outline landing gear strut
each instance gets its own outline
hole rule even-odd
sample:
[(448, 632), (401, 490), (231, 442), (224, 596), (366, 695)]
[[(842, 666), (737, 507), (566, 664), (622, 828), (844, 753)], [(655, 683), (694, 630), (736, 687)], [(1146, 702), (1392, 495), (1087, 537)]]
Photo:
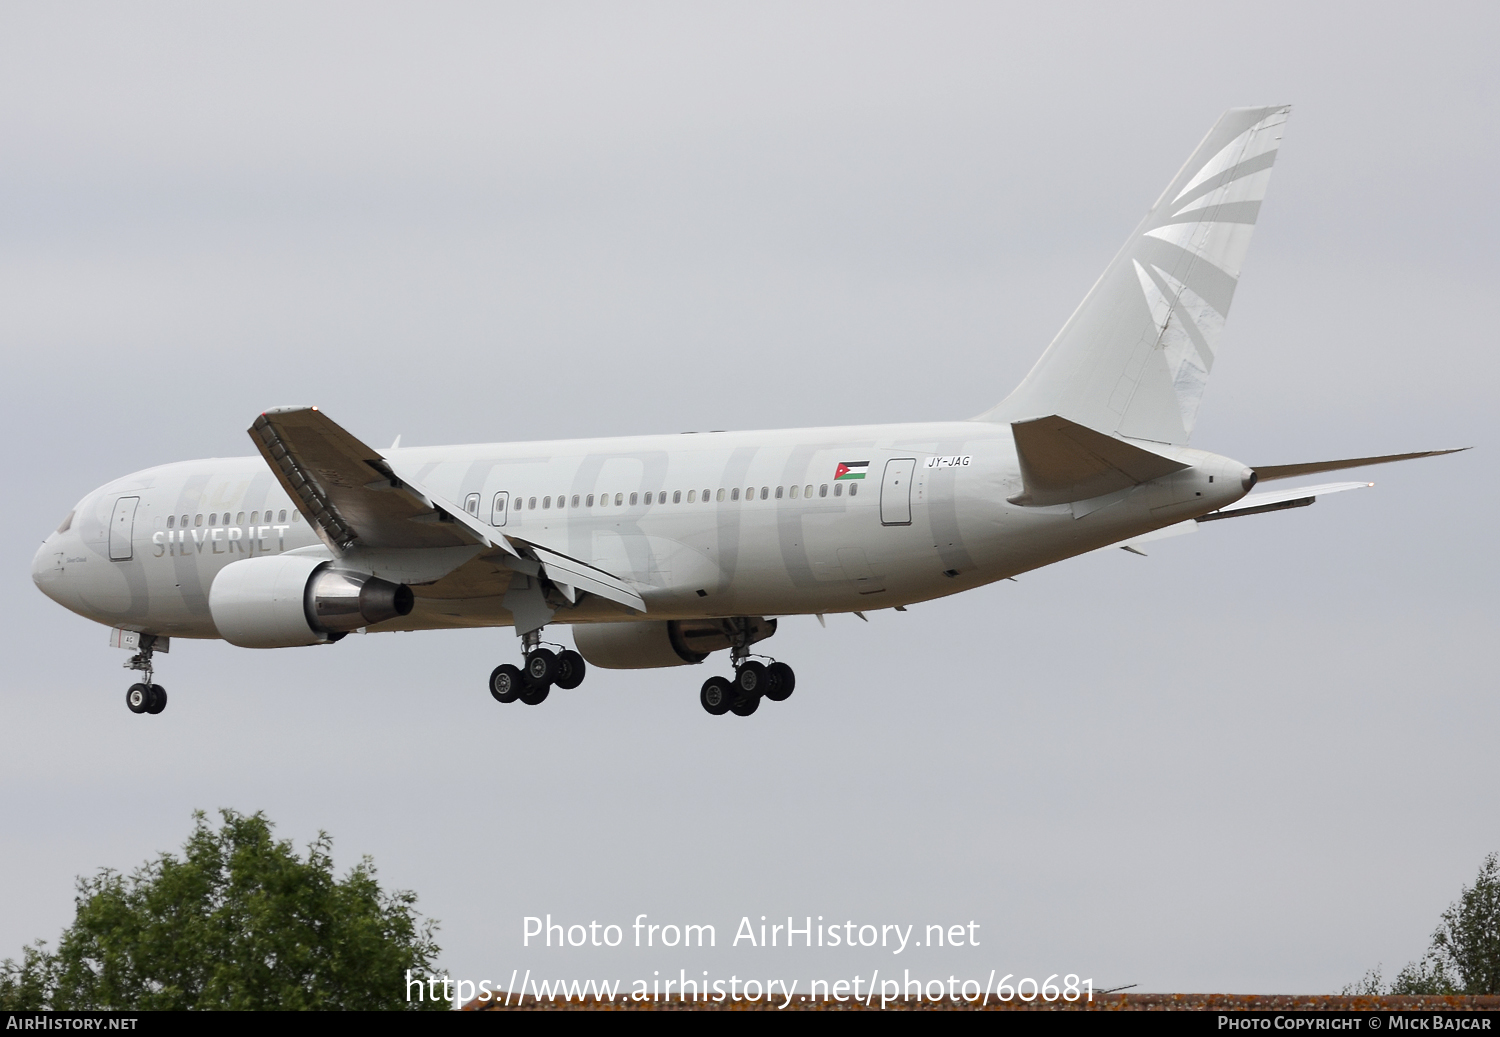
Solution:
[(787, 699), (795, 689), (795, 676), (791, 666), (774, 660), (765, 663), (749, 657), (750, 644), (748, 627), (743, 622), (731, 640), (731, 657), (735, 670), (733, 678), (713, 677), (704, 683), (700, 692), (700, 703), (707, 712), (717, 716), (731, 711), (738, 716), (749, 716), (758, 710), (762, 697), (778, 703)]
[(495, 668), (490, 677), (490, 693), (498, 702), (507, 703), (518, 700), (529, 705), (538, 705), (547, 698), (553, 686), (567, 690), (576, 689), (586, 676), (586, 663), (578, 652), (558, 646), (556, 652), (541, 644), (539, 629), (521, 635), (524, 654), (523, 667), (518, 668), (510, 664), (503, 664)]
[(130, 712), (138, 714), (159, 714), (166, 708), (167, 694), (163, 687), (152, 682), (154, 674), (153, 657), (156, 639), (155, 635), (141, 634), (139, 642), (139, 651), (125, 664), (125, 668), (141, 672), (144, 677), (143, 682), (132, 684), (127, 691), (126, 702)]

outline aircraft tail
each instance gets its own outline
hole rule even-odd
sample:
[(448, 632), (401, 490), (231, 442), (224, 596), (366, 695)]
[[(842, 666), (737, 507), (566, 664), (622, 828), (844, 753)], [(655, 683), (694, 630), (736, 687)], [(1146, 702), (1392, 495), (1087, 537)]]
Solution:
[(1057, 414), (1099, 432), (1176, 445), (1188, 443), (1280, 142), (1289, 106), (1231, 109), (1218, 120), (1015, 392), (976, 420), (1006, 422)]

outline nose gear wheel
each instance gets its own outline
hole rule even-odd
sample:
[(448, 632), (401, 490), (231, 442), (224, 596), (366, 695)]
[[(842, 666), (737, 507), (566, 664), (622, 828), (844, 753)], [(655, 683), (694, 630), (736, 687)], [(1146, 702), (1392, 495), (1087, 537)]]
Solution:
[(154, 670), (153, 657), (157, 639), (155, 635), (141, 634), (139, 651), (124, 664), (125, 668), (142, 673), (144, 680), (129, 687), (126, 696), (127, 707), (132, 713), (156, 715), (161, 713), (167, 705), (167, 693), (161, 685), (153, 683)]

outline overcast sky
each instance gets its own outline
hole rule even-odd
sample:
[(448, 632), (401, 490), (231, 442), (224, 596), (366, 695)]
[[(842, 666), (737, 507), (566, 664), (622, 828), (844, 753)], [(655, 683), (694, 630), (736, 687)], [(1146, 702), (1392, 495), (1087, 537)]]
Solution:
[[(1152, 991), (1322, 992), (1420, 956), (1441, 912), (1500, 842), (1495, 535), (1497, 209), (1500, 14), (1489, 4), (355, 4), (22, 4), (0, 3), (0, 432), (11, 451), (4, 538), (0, 957), (70, 922), (74, 877), (181, 847), (194, 809), (264, 810), (298, 844), (327, 829), (342, 867), (371, 853), (386, 885), (416, 890), (456, 976), (507, 980), (513, 967), (558, 975), (848, 976), (904, 967), (921, 976), (1072, 973)], [(1147, 559), (1110, 551), (901, 613), (786, 620), (767, 649), (797, 668), (797, 694), (746, 719), (704, 715), (696, 688), (726, 665), (592, 675), (539, 708), (493, 703), (484, 678), (518, 651), (510, 630), (351, 638), (333, 648), (258, 652), (177, 640), (157, 671), (172, 705), (155, 719), (126, 712), (124, 652), (31, 586), (32, 552), (80, 496), (116, 475), (173, 460), (252, 453), (245, 429), (266, 406), (313, 403), (370, 442), (417, 444), (964, 418), (992, 406), (1023, 376), (1160, 190), (1227, 106), (1295, 105), (1193, 444), (1257, 465), (1454, 446), (1474, 452), (1368, 471), (1377, 487), (1153, 545)], [(884, 924), (979, 923), (980, 949), (886, 954), (726, 948), (741, 916)], [(565, 922), (713, 922), (721, 947), (701, 954), (522, 950), (521, 917), (548, 913)]]

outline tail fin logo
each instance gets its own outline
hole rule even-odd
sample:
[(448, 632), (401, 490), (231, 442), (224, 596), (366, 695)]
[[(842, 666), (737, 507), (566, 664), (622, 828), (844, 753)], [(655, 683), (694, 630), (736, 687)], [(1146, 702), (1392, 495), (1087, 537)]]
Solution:
[(1182, 445), (1189, 441), (1276, 159), (1289, 106), (1235, 108), (1225, 112), (1194, 151), (1020, 385), (1001, 403), (978, 417), (985, 421), (1014, 421), (1051, 413), (1104, 433), (1146, 441)]
[(1213, 154), (1166, 205), (1158, 205), (1149, 229), (1131, 261), (1156, 330), (1156, 345), (1165, 360), (1184, 430), (1192, 432), (1230, 304), (1281, 141), (1280, 128), (1287, 119), (1288, 109), (1279, 109), (1260, 120)]

